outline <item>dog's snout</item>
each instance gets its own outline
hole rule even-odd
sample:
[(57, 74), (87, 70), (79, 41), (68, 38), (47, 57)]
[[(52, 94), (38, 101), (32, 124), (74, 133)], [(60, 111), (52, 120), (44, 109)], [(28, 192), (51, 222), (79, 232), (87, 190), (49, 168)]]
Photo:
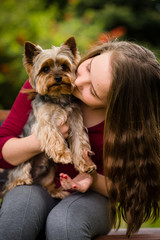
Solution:
[(54, 80), (58, 83), (61, 83), (62, 81), (62, 76), (55, 76)]

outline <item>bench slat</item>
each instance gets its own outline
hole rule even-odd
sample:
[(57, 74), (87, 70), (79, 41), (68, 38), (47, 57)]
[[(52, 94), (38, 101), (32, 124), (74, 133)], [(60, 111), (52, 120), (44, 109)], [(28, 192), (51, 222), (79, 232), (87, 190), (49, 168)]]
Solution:
[(0, 122), (3, 122), (7, 117), (10, 112), (10, 110), (0, 110)]
[(100, 236), (93, 239), (96, 240), (131, 240), (160, 240), (160, 228), (142, 228), (135, 234), (131, 235), (129, 239), (125, 236), (126, 230), (124, 229), (120, 229), (117, 231), (112, 230), (108, 235)]

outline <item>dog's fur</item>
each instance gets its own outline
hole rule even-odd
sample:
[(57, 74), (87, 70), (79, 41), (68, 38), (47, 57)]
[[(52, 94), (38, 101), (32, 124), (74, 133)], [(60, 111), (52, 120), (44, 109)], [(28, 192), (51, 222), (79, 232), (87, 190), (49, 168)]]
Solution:
[[(24, 65), (30, 78), (30, 83), (37, 93), (32, 103), (33, 110), (25, 127), (24, 126), (23, 136), (28, 136), (32, 132), (36, 135), (40, 142), (43, 153), (24, 163), (13, 169), (9, 174), (9, 179), (6, 185), (6, 192), (18, 185), (31, 184), (37, 182), (47, 189), (52, 196), (62, 198), (66, 196), (67, 192), (55, 188), (54, 183), (54, 178), (55, 172), (53, 162), (66, 164), (73, 163), (76, 169), (80, 172), (91, 172), (95, 170), (96, 166), (93, 162), (89, 165), (84, 158), (84, 150), (87, 150), (90, 154), (91, 152), (88, 136), (83, 124), (83, 118), (79, 107), (76, 103), (72, 101), (72, 94), (74, 87), (75, 71), (80, 58), (77, 49), (74, 37), (72, 37), (59, 47), (52, 46), (52, 49), (43, 50), (40, 46), (37, 46), (30, 42), (25, 43)], [(63, 125), (65, 122), (69, 122), (69, 135), (67, 141), (64, 138), (59, 130), (59, 126)]]

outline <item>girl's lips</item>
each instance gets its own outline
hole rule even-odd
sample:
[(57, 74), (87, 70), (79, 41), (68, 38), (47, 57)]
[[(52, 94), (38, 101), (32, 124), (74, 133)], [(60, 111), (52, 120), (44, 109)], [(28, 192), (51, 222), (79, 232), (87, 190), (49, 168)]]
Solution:
[(73, 91), (73, 95), (75, 96), (79, 96), (80, 92), (78, 88), (77, 87), (76, 85)]
[(75, 91), (76, 89), (79, 93), (80, 92), (79, 88), (75, 85)]
[(77, 86), (75, 89), (75, 93), (76, 91), (78, 95), (79, 96), (81, 92), (80, 91)]

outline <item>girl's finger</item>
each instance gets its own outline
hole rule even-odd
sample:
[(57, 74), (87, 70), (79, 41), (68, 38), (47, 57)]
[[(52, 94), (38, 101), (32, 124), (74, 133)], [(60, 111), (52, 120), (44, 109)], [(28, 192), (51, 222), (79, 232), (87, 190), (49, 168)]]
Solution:
[(61, 178), (67, 182), (70, 183), (72, 182), (72, 180), (67, 174), (61, 173), (60, 174), (60, 178)]
[(61, 173), (60, 176), (61, 185), (62, 185), (64, 189), (65, 187), (65, 191), (67, 189), (77, 189), (77, 186), (75, 182), (66, 174)]
[(61, 185), (64, 190), (68, 190), (71, 189), (70, 184), (68, 184), (65, 180), (61, 180)]

